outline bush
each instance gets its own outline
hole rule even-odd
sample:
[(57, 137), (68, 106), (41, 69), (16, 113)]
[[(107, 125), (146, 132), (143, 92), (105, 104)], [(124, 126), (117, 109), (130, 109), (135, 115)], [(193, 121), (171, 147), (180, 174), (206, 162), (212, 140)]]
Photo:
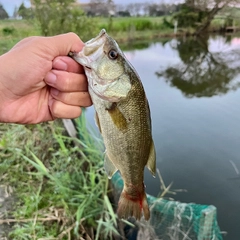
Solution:
[(11, 35), (15, 32), (15, 28), (11, 27), (6, 27), (2, 29), (2, 31), (3, 35), (8, 36), (6, 35)]
[(72, 31), (81, 34), (81, 37), (84, 41), (87, 40), (98, 32), (97, 25), (95, 19), (87, 17), (85, 13), (78, 7), (74, 7), (73, 4), (76, 1), (70, 0), (64, 0), (60, 1), (54, 0), (48, 0), (44, 1), (34, 0), (35, 6), (34, 14), (40, 25), (41, 30), (42, 34), (46, 36), (59, 34), (68, 32)]

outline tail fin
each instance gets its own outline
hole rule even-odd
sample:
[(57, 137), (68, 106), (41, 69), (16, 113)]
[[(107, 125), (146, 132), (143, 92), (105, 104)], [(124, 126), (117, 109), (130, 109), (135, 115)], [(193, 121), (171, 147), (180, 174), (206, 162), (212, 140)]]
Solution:
[(143, 192), (139, 198), (133, 198), (132, 196), (128, 195), (126, 191), (122, 190), (124, 191), (122, 192), (119, 200), (117, 213), (120, 218), (125, 218), (125, 219), (132, 216), (136, 218), (139, 221), (142, 215), (142, 210), (144, 215), (145, 220), (149, 220), (150, 216), (150, 214), (146, 196), (145, 192)]

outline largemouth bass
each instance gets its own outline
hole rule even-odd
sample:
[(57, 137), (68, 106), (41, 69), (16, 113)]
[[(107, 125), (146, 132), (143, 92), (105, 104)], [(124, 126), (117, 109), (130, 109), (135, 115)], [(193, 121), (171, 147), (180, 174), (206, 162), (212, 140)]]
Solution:
[(120, 218), (127, 218), (132, 216), (139, 220), (143, 213), (146, 220), (150, 219), (150, 213), (145, 192), (144, 179), (144, 168), (146, 165), (154, 176), (156, 169), (156, 163), (155, 150), (151, 132), (151, 122), (149, 106), (142, 84), (138, 75), (135, 70), (123, 54), (115, 40), (108, 35), (103, 28), (97, 37), (86, 42), (81, 52), (77, 53), (73, 53), (73, 58), (84, 67), (89, 85), (89, 91), (96, 113), (95, 120), (102, 135), (106, 150), (105, 154), (104, 167), (110, 179), (116, 171), (119, 170), (124, 181), (124, 187), (119, 200), (117, 213)]

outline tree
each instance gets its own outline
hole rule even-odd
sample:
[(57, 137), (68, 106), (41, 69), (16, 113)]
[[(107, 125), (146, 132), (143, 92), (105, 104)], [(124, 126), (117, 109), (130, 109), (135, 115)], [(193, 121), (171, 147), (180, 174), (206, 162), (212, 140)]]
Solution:
[(186, 3), (180, 5), (180, 11), (179, 11), (173, 15), (173, 19), (178, 21), (178, 26), (181, 27), (192, 27), (197, 28), (201, 23), (206, 15), (206, 13), (204, 10), (200, 10), (196, 11), (193, 6), (189, 4), (189, 1), (186, 1)]
[(33, 18), (33, 13), (31, 8), (26, 8), (24, 4), (25, 3), (22, 3), (19, 8), (17, 12), (18, 14), (18, 16), (22, 17), (24, 19), (28, 19)]
[(83, 41), (88, 40), (91, 36), (96, 35), (98, 31), (96, 28), (96, 22), (94, 19), (88, 18), (84, 12), (76, 2), (75, 0), (34, 0), (34, 14), (40, 25), (42, 33), (44, 36), (54, 35), (71, 31), (78, 33), (81, 33), (81, 37)]
[(130, 13), (127, 8), (127, 5), (121, 4), (116, 4), (115, 6), (116, 14), (119, 16), (125, 17), (129, 17), (130, 15)]
[(90, 0), (90, 15), (95, 16), (103, 16), (108, 17), (110, 15), (114, 15), (115, 13), (115, 6), (113, 1), (111, 0)]
[[(176, 5), (174, 4), (168, 4), (162, 3), (160, 4), (154, 3), (147, 5), (149, 14), (151, 16), (162, 16), (171, 14), (171, 13), (176, 11)], [(146, 5), (145, 6), (146, 8)]]
[(8, 14), (1, 3), (0, 4), (0, 19), (5, 19), (9, 18)]
[(234, 6), (239, 4), (240, 2), (240, 0), (194, 0), (186, 0), (186, 5), (187, 5), (193, 9), (193, 11), (198, 11), (196, 12), (202, 11), (200, 12), (205, 12), (205, 17), (204, 17), (202, 22), (201, 23), (197, 28), (195, 32), (196, 35), (200, 35), (202, 32), (206, 31), (209, 26), (217, 13), (221, 10), (228, 6)]
[(132, 16), (137, 16), (141, 15), (143, 6), (145, 6), (141, 3), (131, 3), (127, 5), (127, 8), (131, 15)]
[(164, 15), (164, 11), (162, 10), (158, 4), (154, 3), (153, 4), (149, 4), (148, 8), (149, 14), (149, 16), (160, 16)]

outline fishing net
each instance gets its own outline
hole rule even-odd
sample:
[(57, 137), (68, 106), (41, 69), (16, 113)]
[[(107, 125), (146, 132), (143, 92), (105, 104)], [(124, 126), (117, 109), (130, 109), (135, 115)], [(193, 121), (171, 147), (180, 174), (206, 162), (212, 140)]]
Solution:
[[(175, 201), (166, 200), (161, 198), (156, 198), (148, 195), (148, 202), (150, 207), (151, 215), (150, 221), (142, 223), (140, 222), (139, 226), (139, 230), (137, 238), (139, 240), (159, 240), (222, 240), (222, 238), (219, 227), (217, 221), (217, 214), (216, 207), (209, 205), (202, 205), (190, 203), (182, 203)], [(123, 187), (123, 181), (118, 173), (113, 176), (112, 181), (113, 185), (117, 192), (121, 192)]]

